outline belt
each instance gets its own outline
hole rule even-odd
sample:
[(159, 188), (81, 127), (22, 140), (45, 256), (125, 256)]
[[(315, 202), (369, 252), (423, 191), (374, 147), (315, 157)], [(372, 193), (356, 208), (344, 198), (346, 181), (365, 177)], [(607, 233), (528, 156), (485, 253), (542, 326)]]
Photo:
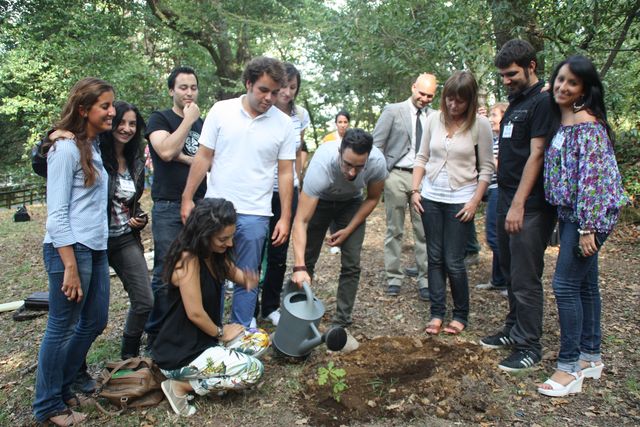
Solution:
[(413, 172), (413, 169), (411, 168), (399, 167), (395, 167), (394, 165), (393, 169), (395, 169), (411, 173)]

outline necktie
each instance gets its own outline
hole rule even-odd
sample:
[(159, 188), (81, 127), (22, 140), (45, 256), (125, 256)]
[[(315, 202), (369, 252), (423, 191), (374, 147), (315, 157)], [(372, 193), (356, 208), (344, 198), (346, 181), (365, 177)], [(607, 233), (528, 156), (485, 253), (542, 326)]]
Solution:
[(420, 108), (419, 110), (418, 108), (416, 115), (415, 134), (416, 139), (415, 142), (415, 149), (416, 155), (419, 151), (421, 142), (422, 134), (422, 126), (420, 118), (421, 112)]

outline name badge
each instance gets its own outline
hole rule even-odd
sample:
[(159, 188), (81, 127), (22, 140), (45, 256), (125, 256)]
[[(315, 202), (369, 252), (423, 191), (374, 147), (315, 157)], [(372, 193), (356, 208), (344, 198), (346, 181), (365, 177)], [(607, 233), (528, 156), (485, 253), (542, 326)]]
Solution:
[(513, 126), (512, 122), (510, 122), (504, 126), (503, 129), (502, 137), (505, 138), (512, 138)]
[(132, 180), (130, 180), (119, 178), (119, 183), (120, 189), (124, 192), (126, 192), (135, 193), (136, 189), (134, 184)]
[(564, 143), (565, 138), (563, 133), (556, 133), (552, 141), (552, 146), (556, 149), (561, 149)]

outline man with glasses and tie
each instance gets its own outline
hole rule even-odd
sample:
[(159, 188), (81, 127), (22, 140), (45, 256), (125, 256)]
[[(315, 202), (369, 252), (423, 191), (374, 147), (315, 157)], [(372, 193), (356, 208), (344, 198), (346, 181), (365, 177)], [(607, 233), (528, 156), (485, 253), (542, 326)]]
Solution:
[[(411, 88), (412, 93), (410, 98), (402, 102), (386, 105), (375, 127), (373, 134), (374, 145), (384, 153), (389, 174), (384, 186), (384, 200), (387, 229), (384, 245), (384, 257), (387, 286), (387, 295), (398, 296), (405, 274), (418, 277), (418, 297), (425, 302), (429, 300), (427, 273), (427, 258), (425, 236), (420, 216), (414, 209), (410, 209), (411, 197), (413, 164), (421, 142), (422, 130), (427, 118), (434, 110), (428, 107), (434, 98), (437, 85), (435, 75), (424, 73), (417, 77)], [(414, 248), (416, 268), (408, 268), (403, 272), (401, 265), (401, 254), (406, 208), (410, 213), (414, 237)]]
[[(341, 246), (341, 270), (338, 284), (336, 310), (332, 322), (333, 326), (349, 327), (352, 323), (352, 313), (360, 277), (360, 258), (365, 232), (365, 221), (380, 199), (388, 173), (383, 155), (373, 144), (372, 136), (361, 129), (353, 128), (347, 130), (341, 142), (333, 141), (323, 144), (316, 150), (307, 170), (292, 230), (294, 261), (292, 281), (300, 286), (305, 282), (310, 283), (329, 224), (334, 221), (338, 229), (325, 239), (328, 247)], [(359, 344), (348, 332), (347, 342), (342, 351), (346, 353), (357, 349)], [(363, 188), (367, 191), (363, 197)]]

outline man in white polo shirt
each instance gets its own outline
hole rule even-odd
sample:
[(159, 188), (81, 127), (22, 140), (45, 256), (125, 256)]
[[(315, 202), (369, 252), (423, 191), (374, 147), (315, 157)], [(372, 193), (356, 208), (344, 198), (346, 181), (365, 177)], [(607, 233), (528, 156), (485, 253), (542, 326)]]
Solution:
[[(278, 166), (278, 184), (282, 213), (271, 237), (274, 247), (282, 244), (288, 236), (290, 229), (293, 188), (293, 163), (295, 156), (296, 133), (291, 119), (274, 105), (278, 93), (285, 81), (285, 71), (281, 62), (273, 58), (256, 57), (247, 64), (242, 77), (248, 93), (238, 98), (220, 101), (214, 104), (204, 122), (198, 151), (194, 159), (182, 197), (181, 215), (184, 222), (194, 207), (193, 196), (198, 184), (210, 169), (205, 198), (221, 197), (231, 201), (235, 206), (238, 216), (234, 238), (236, 265), (243, 270), (258, 271), (263, 247), (268, 232), (275, 167)], [(257, 289), (248, 290), (236, 284), (234, 291), (231, 321), (249, 327), (253, 318), (257, 297)]]

